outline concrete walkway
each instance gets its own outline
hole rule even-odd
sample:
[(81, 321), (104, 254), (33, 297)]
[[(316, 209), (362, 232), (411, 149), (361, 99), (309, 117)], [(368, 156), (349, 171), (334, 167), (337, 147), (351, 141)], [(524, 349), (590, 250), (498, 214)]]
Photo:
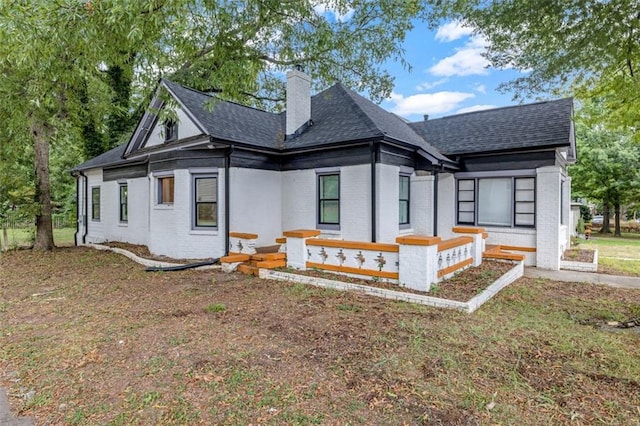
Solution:
[(33, 419), (29, 417), (21, 417), (19, 418), (12, 415), (8, 402), (6, 391), (2, 388), (0, 388), (0, 426), (32, 426), (35, 424)]
[(566, 282), (581, 282), (605, 285), (619, 288), (636, 289), (640, 289), (640, 277), (621, 276), (602, 274), (588, 272), (566, 271), (568, 270), (553, 271), (540, 269), (532, 267), (525, 268), (524, 276), (532, 278), (540, 278)]

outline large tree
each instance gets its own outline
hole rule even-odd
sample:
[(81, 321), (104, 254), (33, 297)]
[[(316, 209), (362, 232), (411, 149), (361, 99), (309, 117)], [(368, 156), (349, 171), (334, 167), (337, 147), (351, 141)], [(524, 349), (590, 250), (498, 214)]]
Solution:
[(506, 90), (515, 90), (520, 95), (528, 96), (538, 93), (549, 93), (559, 90), (570, 90), (582, 99), (598, 98), (603, 101), (604, 115), (600, 119), (612, 127), (627, 126), (637, 129), (640, 118), (640, 5), (637, 0), (618, 0), (614, 1), (586, 0), (559, 1), (551, 0), (530, 1), (526, 0), (486, 1), (482, 0), (441, 0), (433, 11), (437, 18), (444, 17), (458, 19), (474, 28), (488, 40), (487, 57), (495, 68), (514, 67), (523, 71), (523, 76), (503, 85)]
[(390, 56), (402, 59), (401, 42), (422, 8), (421, 1), (367, 0), (358, 1), (340, 0), (315, 1), (295, 0), (172, 0), (144, 0), (132, 2), (121, 0), (44, 0), (16, 1), (0, 2), (0, 60), (0, 116), (6, 133), (30, 140), (34, 152), (35, 200), (37, 204), (35, 249), (53, 248), (51, 217), (50, 151), (58, 147), (56, 141), (70, 141), (77, 145), (91, 137), (92, 154), (112, 146), (124, 131), (130, 112), (143, 104), (160, 76), (167, 76), (196, 88), (218, 93), (220, 97), (277, 109), (283, 98), (282, 71), (298, 64), (303, 65), (319, 86), (338, 80), (377, 99), (387, 96), (392, 88), (392, 77), (379, 65)]
[(629, 132), (608, 130), (601, 125), (589, 125), (584, 122), (593, 122), (592, 118), (583, 119), (581, 115), (578, 120), (576, 128), (578, 148), (580, 154), (578, 164), (570, 167), (574, 195), (583, 197), (602, 203), (604, 216), (602, 232), (606, 233), (610, 232), (609, 224), (612, 207), (615, 215), (615, 225), (614, 232), (617, 237), (621, 235), (620, 224), (621, 208), (624, 204), (640, 201), (640, 145), (634, 143)]

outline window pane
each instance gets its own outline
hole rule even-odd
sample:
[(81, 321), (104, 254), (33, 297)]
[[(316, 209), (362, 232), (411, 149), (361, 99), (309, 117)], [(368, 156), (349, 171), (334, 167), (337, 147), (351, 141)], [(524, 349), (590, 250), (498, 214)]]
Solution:
[(534, 221), (535, 215), (531, 214), (516, 214), (515, 221), (516, 219), (516, 225), (527, 226), (532, 226), (534, 225)]
[(478, 224), (483, 225), (510, 226), (512, 210), (511, 207), (512, 182), (511, 178), (497, 178), (493, 179), (479, 179), (478, 214)]
[(196, 178), (196, 202), (217, 202), (217, 178)]
[(530, 190), (517, 190), (516, 193), (516, 200), (517, 202), (522, 201), (533, 202), (534, 200), (534, 191)]
[(320, 202), (320, 223), (327, 224), (339, 224), (339, 200), (324, 200)]
[(100, 199), (100, 189), (98, 188), (92, 188), (92, 202), (95, 203), (99, 203)]
[(409, 176), (400, 176), (400, 180), (399, 181), (400, 185), (399, 190), (399, 198), (405, 200), (409, 199), (409, 187), (410, 181)]
[(159, 192), (160, 190), (159, 199), (159, 203), (164, 204), (169, 204), (174, 202), (174, 177), (167, 177), (163, 178), (159, 178)]
[(459, 205), (459, 212), (473, 212), (474, 210), (474, 203), (472, 202), (460, 202)]
[(460, 201), (469, 201), (473, 202), (474, 200), (474, 192), (472, 191), (460, 191), (458, 195), (459, 202)]
[(472, 180), (460, 180), (458, 181), (459, 185), (459, 190), (462, 191), (474, 191), (474, 181)]
[(339, 199), (339, 175), (327, 175), (325, 176), (320, 176), (320, 198), (323, 199)]
[(196, 220), (196, 226), (217, 226), (217, 204), (213, 203), (197, 203)]
[(461, 223), (473, 223), (474, 221), (474, 216), (473, 212), (460, 212), (458, 217), (458, 221)]
[(408, 201), (402, 200), (400, 200), (399, 205), (399, 223), (402, 224), (408, 224), (409, 222), (409, 205)]
[(517, 178), (516, 181), (516, 190), (534, 190), (534, 185), (535, 179), (533, 178)]
[(535, 213), (535, 207), (534, 203), (516, 203), (516, 213), (527, 213), (531, 214)]
[(120, 195), (120, 202), (119, 219), (122, 223), (127, 221), (127, 198), (128, 190), (127, 185), (120, 185), (119, 189)]

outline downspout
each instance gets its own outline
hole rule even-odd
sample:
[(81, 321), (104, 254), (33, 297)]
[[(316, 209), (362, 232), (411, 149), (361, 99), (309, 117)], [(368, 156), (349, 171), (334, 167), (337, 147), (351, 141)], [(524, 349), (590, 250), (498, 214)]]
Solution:
[(434, 207), (433, 210), (434, 214), (433, 221), (433, 236), (438, 236), (438, 197), (439, 175), (440, 171), (434, 170), (434, 188), (433, 195), (434, 199), (433, 202)]
[(80, 176), (84, 177), (84, 188), (83, 223), (83, 228), (82, 245), (86, 244), (86, 237), (88, 233), (88, 225), (87, 221), (88, 219), (87, 215), (88, 207), (88, 177), (81, 171), (79, 171)]
[(377, 238), (376, 231), (377, 226), (376, 207), (376, 147), (373, 141), (369, 143), (370, 147), (371, 157), (371, 221), (372, 226), (371, 231), (371, 242), (375, 243)]
[(79, 194), (80, 184), (79, 179), (80, 181), (80, 175), (78, 174), (74, 174), (74, 175), (76, 182), (76, 227), (74, 237), (74, 246), (78, 247), (78, 240), (79, 226), (80, 212), (78, 200)]
[(225, 205), (224, 209), (225, 221), (225, 255), (229, 255), (230, 233), (230, 165), (231, 155), (234, 149), (232, 144), (227, 151), (225, 159)]

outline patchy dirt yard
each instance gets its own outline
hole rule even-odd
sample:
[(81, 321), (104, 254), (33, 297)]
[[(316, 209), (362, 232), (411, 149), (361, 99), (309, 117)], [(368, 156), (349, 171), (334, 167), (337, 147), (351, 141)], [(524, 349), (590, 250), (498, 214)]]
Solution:
[(23, 415), (35, 416), (38, 424), (510, 424), (635, 424), (640, 415), (637, 396), (640, 392), (640, 335), (630, 330), (603, 331), (597, 324), (640, 315), (640, 291), (526, 279), (518, 280), (472, 315), (293, 284), (207, 271), (151, 273), (120, 255), (81, 248), (67, 248), (48, 253), (12, 252), (0, 255), (0, 385), (8, 389), (12, 406)]

